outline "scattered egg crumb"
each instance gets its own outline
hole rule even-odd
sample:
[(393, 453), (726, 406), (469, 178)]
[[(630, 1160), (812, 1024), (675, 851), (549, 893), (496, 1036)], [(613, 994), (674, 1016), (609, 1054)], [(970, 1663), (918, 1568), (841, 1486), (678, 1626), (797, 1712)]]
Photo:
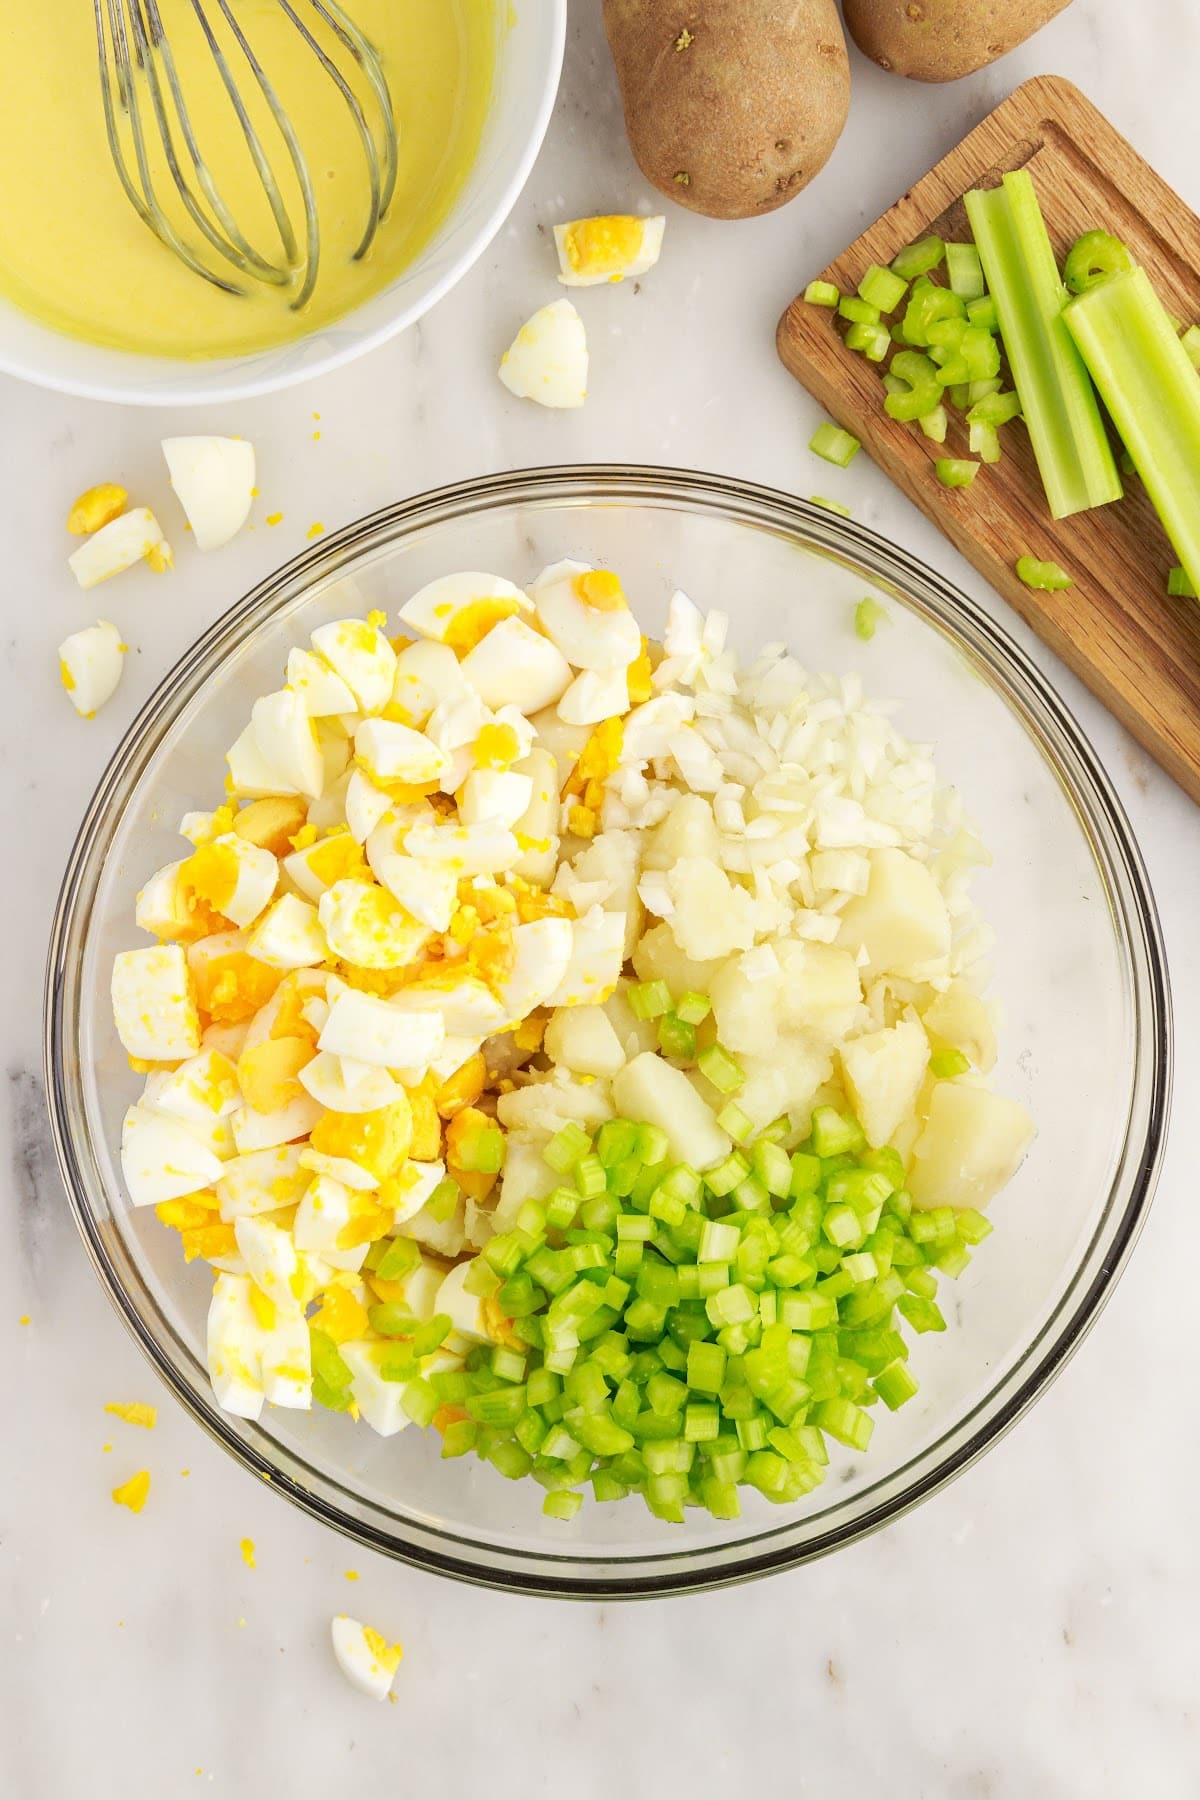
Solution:
[(102, 1447), (102, 1453), (111, 1453), (114, 1445), (110, 1442), (106, 1442)]
[(31, 1321), (31, 1315), (25, 1314), (26, 1315), (21, 1315), (18, 1321), (19, 1325), (23, 1327), (29, 1325)]
[(124, 1483), (112, 1490), (112, 1499), (115, 1504), (124, 1506), (137, 1515), (143, 1509), (150, 1490), (151, 1478), (148, 1471), (142, 1469)]
[(308, 540), (312, 540), (324, 534), (326, 528), (322, 522), (317, 521), (310, 526), (306, 535)]
[(256, 1568), (255, 1544), (251, 1538), (247, 1537), (241, 1540), (239, 1547), (243, 1561), (248, 1568), (252, 1569)]
[(190, 1474), (190, 1469), (185, 1468), (180, 1471), (181, 1477), (188, 1477)]
[(148, 1429), (154, 1429), (157, 1421), (157, 1410), (155, 1406), (147, 1403), (114, 1403), (105, 1404), (104, 1411), (121, 1419), (126, 1423)]
[(276, 512), (267, 515), (265, 522), (270, 527), (274, 527), (280, 524), (285, 516), (282, 512)]
[(348, 1581), (358, 1581), (360, 1578), (358, 1571), (351, 1569), (345, 1570), (345, 1579)]
[(239, 1629), (244, 1629), (246, 1625), (246, 1619), (240, 1616), (237, 1622)]

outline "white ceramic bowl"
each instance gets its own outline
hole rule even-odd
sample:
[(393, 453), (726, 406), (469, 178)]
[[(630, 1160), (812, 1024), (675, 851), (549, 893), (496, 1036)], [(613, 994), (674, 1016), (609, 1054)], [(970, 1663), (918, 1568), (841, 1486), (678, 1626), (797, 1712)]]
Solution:
[(86, 343), (46, 327), (0, 297), (0, 370), (45, 387), (90, 398), (145, 405), (184, 405), (231, 400), (280, 389), (334, 368), (382, 344), (424, 315), (471, 267), (505, 221), (528, 176), (543, 139), (557, 93), (565, 40), (566, 0), (535, 0), (518, 8), (497, 6), (497, 48), (493, 93), (478, 155), (449, 217), (416, 259), (386, 288), (346, 316), (298, 341), (240, 357), (199, 361), (143, 356)]

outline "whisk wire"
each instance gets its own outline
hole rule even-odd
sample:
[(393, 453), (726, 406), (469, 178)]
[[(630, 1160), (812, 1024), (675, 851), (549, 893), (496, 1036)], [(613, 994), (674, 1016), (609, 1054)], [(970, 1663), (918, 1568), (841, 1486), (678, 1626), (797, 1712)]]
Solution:
[[(136, 214), (188, 268), (227, 293), (245, 294), (228, 269), (249, 280), (297, 289), (290, 305), (298, 310), (310, 300), (320, 271), (321, 233), (314, 183), (295, 125), (228, 0), (191, 0), (191, 7), (234, 114), (279, 237), (281, 257), (269, 257), (254, 247), (221, 192), (194, 128), (180, 68), (156, 0), (93, 0), (106, 134), (116, 173)], [(358, 260), (367, 254), (394, 195), (398, 166), (398, 131), (387, 80), (377, 51), (336, 0), (277, 0), (278, 8), (316, 59), (349, 111), (363, 151), (369, 192), (366, 225), (353, 256)], [(274, 167), (231, 62), (232, 51), (242, 58), (286, 151), (304, 212), (303, 249)], [(376, 131), (348, 78), (297, 8), (306, 4), (360, 70), (383, 121)], [(193, 246), (182, 234), (156, 187), (155, 165), (165, 165), (165, 178), (203, 242)], [(229, 51), (215, 32), (209, 8), (216, 7), (229, 33)], [(161, 156), (151, 154), (150, 137), (157, 137)]]

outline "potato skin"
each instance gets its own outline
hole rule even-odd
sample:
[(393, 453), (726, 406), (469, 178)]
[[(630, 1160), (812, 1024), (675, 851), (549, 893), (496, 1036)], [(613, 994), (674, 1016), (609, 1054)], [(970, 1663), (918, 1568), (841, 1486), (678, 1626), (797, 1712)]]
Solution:
[(1071, 0), (844, 0), (845, 23), (859, 49), (883, 68), (917, 81), (950, 82), (983, 68), (1028, 39), (1068, 5)]
[(770, 211), (796, 196), (826, 163), (846, 120), (850, 95), (849, 55), (833, 0), (679, 0), (604, 0), (604, 20), (621, 90), (630, 145), (643, 174), (660, 192), (687, 208), (715, 218), (747, 217)]

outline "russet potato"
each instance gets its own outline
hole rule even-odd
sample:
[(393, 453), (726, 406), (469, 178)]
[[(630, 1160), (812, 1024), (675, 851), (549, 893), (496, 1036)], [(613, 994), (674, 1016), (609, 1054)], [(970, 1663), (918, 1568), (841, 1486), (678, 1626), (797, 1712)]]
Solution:
[(1071, 0), (843, 0), (846, 26), (860, 50), (882, 67), (912, 79), (930, 82), (953, 81), (983, 68), (1028, 39), (1068, 5)]

